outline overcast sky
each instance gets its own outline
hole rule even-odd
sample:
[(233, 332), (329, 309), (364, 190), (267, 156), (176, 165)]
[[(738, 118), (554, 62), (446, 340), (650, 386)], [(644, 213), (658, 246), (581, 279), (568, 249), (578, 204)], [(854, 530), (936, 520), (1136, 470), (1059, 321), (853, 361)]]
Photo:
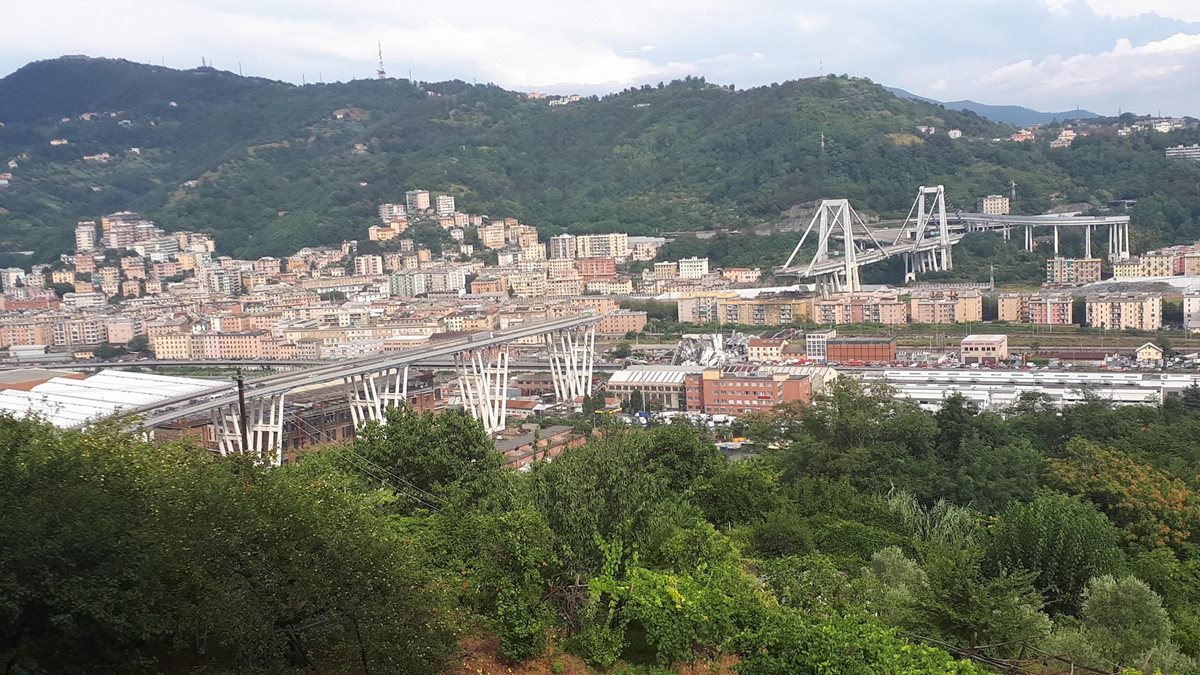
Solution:
[(390, 75), (432, 81), (456, 78), (494, 83), (523, 91), (598, 93), (692, 74), (745, 87), (826, 73), (853, 74), (941, 100), (969, 99), (1058, 111), (1081, 107), (1108, 114), (1124, 111), (1200, 115), (1200, 0), (457, 0), (114, 0), (53, 0), (49, 2), (7, 2), (0, 12), (0, 74), (7, 74), (27, 62), (72, 53), (125, 58), (183, 68), (196, 67), (204, 56), (220, 68), (289, 81), (344, 80), (374, 76), (378, 40)]

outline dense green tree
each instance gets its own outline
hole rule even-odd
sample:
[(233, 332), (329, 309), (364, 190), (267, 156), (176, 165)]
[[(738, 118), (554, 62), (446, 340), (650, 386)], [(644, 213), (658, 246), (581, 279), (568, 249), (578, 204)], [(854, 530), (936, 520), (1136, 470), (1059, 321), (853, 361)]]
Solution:
[(448, 411), (444, 413), (418, 412), (406, 406), (387, 410), (384, 424), (367, 423), (360, 430), (344, 457), (345, 466), (367, 477), (399, 489), (416, 504), (430, 506), (431, 498), (425, 494), (459, 480), (469, 480), (500, 467), (502, 459), (480, 424), (464, 412)]
[(174, 445), (152, 445), (106, 426), (79, 434), (8, 418), (0, 420), (0, 487), (7, 496), (5, 517), (0, 520), (0, 628), (5, 668), (13, 672), (156, 669), (177, 661), (220, 670), (317, 666), (328, 663), (356, 663), (381, 672), (436, 672), (447, 660), (455, 637), (447, 606), (449, 596), (425, 550), (359, 497), (354, 478), (312, 467), (265, 469), (242, 460), (221, 458)]
[(1082, 610), (1082, 629), (1099, 651), (1113, 662), (1137, 667), (1141, 656), (1153, 648), (1169, 641), (1172, 631), (1170, 620), (1160, 598), (1141, 580), (1131, 576), (1117, 577), (1105, 575), (1096, 578), (1087, 587)]
[(1115, 572), (1121, 563), (1121, 533), (1094, 506), (1075, 497), (1059, 494), (1042, 494), (1030, 503), (1015, 503), (1003, 512), (989, 531), (985, 567), (995, 574), (1025, 572), (1035, 572), (1034, 585), (1045, 599), (1047, 609), (1053, 612), (1076, 612), (1083, 602), (1083, 592), (1091, 578)]
[(811, 621), (798, 612), (780, 610), (761, 629), (743, 634), (735, 643), (744, 659), (738, 671), (749, 675), (814, 675), (833, 672), (861, 675), (884, 672), (897, 673), (927, 673), (967, 674), (984, 672), (969, 661), (956, 660), (946, 652), (935, 648), (910, 645), (864, 615), (854, 614), (838, 617), (827, 623)]

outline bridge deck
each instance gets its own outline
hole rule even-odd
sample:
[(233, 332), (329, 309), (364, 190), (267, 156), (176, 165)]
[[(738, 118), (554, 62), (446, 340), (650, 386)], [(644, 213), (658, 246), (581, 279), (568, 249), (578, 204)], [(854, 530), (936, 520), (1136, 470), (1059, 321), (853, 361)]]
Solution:
[[(501, 332), (482, 333), (451, 341), (426, 349), (355, 359), (267, 377), (247, 383), (246, 398), (274, 397), (301, 386), (332, 382), (348, 377), (415, 365), (441, 357), (448, 358), (466, 350), (501, 345), (525, 338), (534, 337), (556, 331), (598, 323), (604, 316), (574, 317), (524, 325)], [(235, 385), (231, 383), (215, 386), (209, 390), (123, 411), (122, 414), (142, 415), (144, 425), (149, 428), (174, 420), (198, 416), (224, 406), (237, 404), (238, 398)]]

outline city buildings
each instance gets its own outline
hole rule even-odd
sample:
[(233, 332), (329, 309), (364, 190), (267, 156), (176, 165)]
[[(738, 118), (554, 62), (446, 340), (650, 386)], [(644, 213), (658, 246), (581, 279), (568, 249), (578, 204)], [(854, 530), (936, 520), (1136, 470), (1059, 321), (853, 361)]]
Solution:
[(96, 235), (96, 223), (93, 221), (81, 221), (76, 225), (75, 232), (75, 250), (78, 252), (91, 252), (95, 250), (97, 242)]
[(1168, 159), (1183, 159), (1187, 160), (1200, 161), (1200, 144), (1193, 144), (1189, 146), (1185, 146), (1181, 145), (1166, 148), (1165, 154)]
[(910, 318), (912, 323), (930, 324), (982, 322), (982, 296), (979, 290), (972, 289), (961, 290), (914, 290), (910, 297)]
[(1134, 294), (1101, 294), (1086, 298), (1086, 322), (1089, 327), (1119, 330), (1126, 328), (1151, 331), (1160, 329), (1162, 325), (1162, 295), (1150, 293)]
[(1055, 257), (1047, 260), (1046, 269), (1046, 282), (1050, 284), (1063, 285), (1083, 285), (1100, 281), (1101, 277), (1102, 261), (1097, 258), (1073, 258)]
[(552, 259), (572, 259), (576, 257), (576, 239), (574, 235), (566, 234), (552, 236), (549, 241), (549, 257)]
[(448, 195), (438, 195), (435, 201), (436, 208), (435, 209), (436, 215), (440, 217), (451, 217), (455, 211), (455, 197)]
[(991, 194), (979, 200), (977, 208), (981, 213), (989, 215), (1008, 215), (1010, 212), (1010, 202), (1009, 197), (997, 194)]
[(1048, 325), (1070, 325), (1074, 323), (1073, 314), (1073, 299), (1069, 295), (1017, 292), (1000, 294), (997, 298), (998, 320), (1013, 323), (1024, 323)]
[(708, 258), (691, 257), (682, 259), (678, 261), (678, 277), (685, 280), (694, 279), (699, 279), (708, 275), (709, 271), (709, 262)]
[(879, 323), (887, 325), (899, 325), (908, 323), (908, 308), (895, 291), (881, 290), (856, 293), (837, 293), (826, 299), (816, 297), (813, 301), (812, 320), (817, 323), (834, 325), (864, 323)]
[(1113, 278), (1167, 277), (1177, 275), (1177, 255), (1148, 253), (1141, 256), (1113, 262)]
[(1183, 295), (1184, 328), (1191, 332), (1200, 332), (1200, 293), (1196, 292), (1190, 292)]
[(430, 199), (430, 193), (426, 190), (410, 190), (405, 193), (406, 203), (406, 211), (410, 214), (417, 214), (422, 213), (430, 208), (431, 204)]
[(717, 300), (716, 317), (718, 325), (728, 325), (778, 326), (807, 321), (810, 315), (811, 298), (805, 295), (781, 294), (765, 294), (752, 298), (722, 298)]
[(622, 260), (628, 258), (630, 254), (629, 239), (628, 235), (623, 233), (609, 233), (605, 234), (576, 235), (576, 256), (581, 257), (607, 257)]

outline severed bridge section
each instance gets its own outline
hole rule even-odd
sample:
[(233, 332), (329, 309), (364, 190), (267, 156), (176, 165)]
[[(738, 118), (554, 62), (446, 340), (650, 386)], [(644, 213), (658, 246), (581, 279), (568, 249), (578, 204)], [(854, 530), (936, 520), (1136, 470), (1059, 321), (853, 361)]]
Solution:
[(548, 350), (554, 387), (559, 399), (569, 401), (591, 393), (594, 368), (595, 328), (604, 315), (592, 315), (529, 323), (499, 331), (478, 333), (447, 341), (432, 347), (314, 366), (262, 378), (247, 384), (241, 394), (234, 383), (223, 383), (205, 391), (193, 392), (121, 412), (142, 417), (142, 425), (149, 431), (171, 421), (210, 416), (220, 454), (249, 454), (272, 466), (281, 463), (286, 396), (294, 390), (340, 382), (346, 389), (355, 426), (371, 421), (382, 422), (388, 410), (407, 403), (409, 367), (432, 360), (452, 359), (457, 372), (464, 408), (492, 434), (504, 430), (509, 376), (510, 344), (520, 341), (540, 340)]
[[(1035, 230), (1052, 230), (1054, 238), (1054, 254), (1060, 255), (1059, 228), (1082, 229), (1085, 239), (1085, 255), (1092, 258), (1092, 242), (1097, 229), (1107, 230), (1109, 262), (1126, 259), (1130, 256), (1128, 216), (1072, 216), (1068, 215), (1018, 216), (947, 212), (944, 186), (919, 187), (912, 207), (898, 228), (870, 228), (845, 199), (823, 200), (787, 261), (775, 271), (777, 275), (811, 279), (823, 298), (844, 291), (861, 291), (860, 268), (899, 255), (905, 262), (905, 282), (914, 281), (919, 274), (953, 270), (953, 247), (969, 232), (1000, 232), (1005, 239), (1010, 239), (1014, 230), (1023, 231), (1025, 249), (1034, 250)], [(810, 238), (816, 249), (809, 258), (803, 248)], [(895, 237), (884, 237), (893, 231)]]

